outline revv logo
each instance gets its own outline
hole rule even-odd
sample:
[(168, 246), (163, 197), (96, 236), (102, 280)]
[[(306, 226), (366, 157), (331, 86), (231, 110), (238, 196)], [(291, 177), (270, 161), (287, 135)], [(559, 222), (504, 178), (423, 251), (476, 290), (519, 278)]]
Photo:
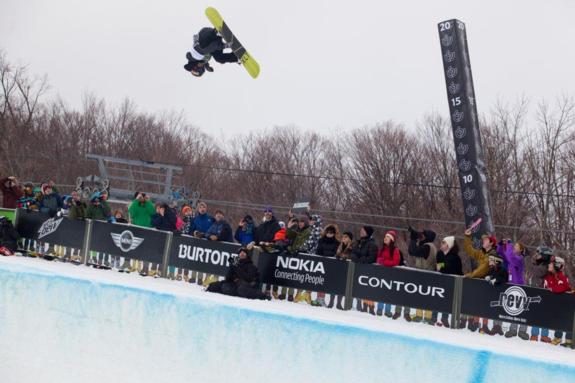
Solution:
[(529, 307), (531, 303), (540, 303), (542, 299), (540, 296), (532, 297), (528, 297), (524, 290), (518, 286), (512, 286), (500, 294), (499, 301), (490, 301), (490, 307), (503, 307), (506, 313), (513, 316), (519, 315), (525, 311), (529, 311)]

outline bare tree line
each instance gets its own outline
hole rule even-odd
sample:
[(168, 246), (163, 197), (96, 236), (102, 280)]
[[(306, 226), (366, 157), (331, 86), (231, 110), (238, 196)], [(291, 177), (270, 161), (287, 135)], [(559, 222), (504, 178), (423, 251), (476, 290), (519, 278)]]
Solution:
[[(352, 222), (376, 224), (388, 227), (424, 226), (434, 229), (442, 235), (459, 234), (463, 231), (462, 221), (463, 215), (451, 129), (449, 120), (438, 114), (427, 115), (415, 130), (390, 121), (329, 135), (303, 131), (293, 126), (280, 126), (246, 135), (228, 142), (220, 142), (187, 123), (181, 114), (152, 115), (140, 111), (128, 99), (118, 106), (110, 106), (93, 95), (85, 96), (80, 110), (73, 110), (60, 99), (46, 100), (47, 80), (32, 78), (23, 67), (13, 67), (2, 52), (0, 56), (0, 136), (0, 175), (17, 175), (22, 180), (54, 180), (62, 184), (73, 184), (76, 177), (97, 173), (95, 162), (84, 160), (87, 153), (184, 165), (182, 181), (189, 190), (199, 190), (208, 199), (240, 203), (226, 208), (232, 221), (247, 213), (258, 211), (243, 203), (289, 206), (296, 201), (310, 201), (314, 209), (326, 211), (325, 219), (340, 223), (340, 227), (353, 228)], [(533, 106), (524, 98), (513, 104), (498, 103), (481, 119), (481, 131), (491, 193), (491, 201), (498, 237), (508, 237), (535, 246), (545, 243), (565, 250), (572, 269), (575, 265), (575, 258), (569, 254), (575, 247), (575, 102), (572, 96), (564, 95), (551, 104), (543, 102)], [(429, 221), (390, 217), (424, 218)]]

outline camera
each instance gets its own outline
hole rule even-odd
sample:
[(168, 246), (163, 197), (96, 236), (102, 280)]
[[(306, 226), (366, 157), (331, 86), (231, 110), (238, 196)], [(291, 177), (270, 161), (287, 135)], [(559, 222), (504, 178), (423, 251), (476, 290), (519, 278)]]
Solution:
[(553, 251), (551, 248), (544, 246), (539, 246), (536, 251), (539, 256), (541, 257), (536, 259), (536, 264), (539, 265), (547, 265), (551, 262), (551, 258), (553, 255)]
[(231, 266), (237, 266), (239, 263), (239, 256), (237, 255), (232, 254), (228, 259), (228, 265)]

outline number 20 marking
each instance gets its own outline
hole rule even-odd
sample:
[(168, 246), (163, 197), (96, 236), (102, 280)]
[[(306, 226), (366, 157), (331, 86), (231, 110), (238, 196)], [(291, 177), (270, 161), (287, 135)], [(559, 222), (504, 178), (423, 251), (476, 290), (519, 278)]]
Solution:
[(440, 27), (440, 31), (445, 31), (451, 29), (452, 26), (450, 22), (439, 23)]

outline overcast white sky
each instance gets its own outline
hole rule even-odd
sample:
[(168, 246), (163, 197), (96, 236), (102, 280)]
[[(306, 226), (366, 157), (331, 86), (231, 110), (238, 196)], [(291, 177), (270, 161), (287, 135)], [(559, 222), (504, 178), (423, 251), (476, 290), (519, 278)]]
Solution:
[[(208, 133), (223, 136), (288, 124), (324, 133), (337, 129), (349, 129), (390, 119), (412, 125), (427, 112), (436, 111), (446, 114), (448, 110), (436, 24), (455, 17), (466, 23), (479, 113), (488, 112), (497, 99), (513, 100), (523, 94), (535, 100), (545, 97), (551, 99), (563, 92), (575, 94), (575, 0), (508, 1), (500, 0), (465, 1), (461, 0), (375, 1), (250, 0), (174, 1), (116, 0), (80, 1), (75, 0), (0, 0), (0, 45), (13, 63), (29, 64), (31, 73), (48, 75), (53, 95), (58, 94), (72, 106), (80, 106), (82, 95), (89, 91), (115, 104), (127, 97), (134, 101), (142, 112), (183, 111), (189, 121)], [(182, 67), (194, 33), (209, 24), (203, 10), (210, 5), (216, 7), (242, 42), (262, 66), (260, 77), (254, 81), (240, 66), (214, 64), (215, 72), (198, 79), (185, 72)]]

